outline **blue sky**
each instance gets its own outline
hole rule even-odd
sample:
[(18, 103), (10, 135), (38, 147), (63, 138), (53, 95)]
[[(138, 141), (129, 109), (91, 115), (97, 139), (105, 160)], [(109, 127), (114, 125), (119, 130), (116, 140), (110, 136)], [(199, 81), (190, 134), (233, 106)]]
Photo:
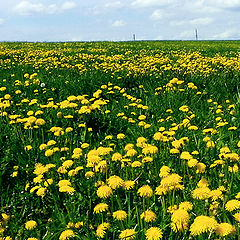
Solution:
[(189, 40), (194, 39), (194, 32), (197, 27), (200, 39), (204, 40), (221, 39), (240, 39), (240, 0), (111, 0), (50, 0), (0, 0), (0, 41), (90, 41), (107, 40), (120, 41), (131, 40), (134, 32), (138, 40)]

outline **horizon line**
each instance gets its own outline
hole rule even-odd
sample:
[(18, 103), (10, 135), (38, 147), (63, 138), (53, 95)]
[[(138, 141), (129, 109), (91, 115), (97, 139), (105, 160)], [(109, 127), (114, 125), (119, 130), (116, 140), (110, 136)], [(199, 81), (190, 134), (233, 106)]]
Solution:
[(141, 39), (137, 40), (64, 40), (66, 41), (58, 40), (54, 41), (48, 40), (37, 40), (33, 41), (27, 40), (0, 40), (0, 43), (72, 43), (76, 42), (81, 43), (100, 42), (141, 42), (149, 42), (153, 41), (158, 42), (167, 42), (175, 41), (184, 42), (184, 41), (188, 42), (192, 41), (193, 42), (197, 42), (216, 41), (240, 41), (240, 39), (199, 39), (198, 40), (194, 39), (189, 40), (191, 39), (186, 40), (178, 39), (173, 40), (167, 39), (156, 40), (150, 39)]

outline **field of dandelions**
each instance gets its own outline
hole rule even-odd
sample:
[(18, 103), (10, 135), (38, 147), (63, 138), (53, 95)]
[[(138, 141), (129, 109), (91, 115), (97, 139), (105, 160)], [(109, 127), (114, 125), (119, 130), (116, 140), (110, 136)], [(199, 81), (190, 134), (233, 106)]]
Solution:
[(70, 43), (0, 43), (0, 240), (57, 240), (76, 239), (89, 240), (106, 239), (135, 240), (231, 239), (240, 239), (240, 176), (239, 172), (240, 152), (240, 94), (239, 90), (240, 70), (240, 42), (115, 42)]

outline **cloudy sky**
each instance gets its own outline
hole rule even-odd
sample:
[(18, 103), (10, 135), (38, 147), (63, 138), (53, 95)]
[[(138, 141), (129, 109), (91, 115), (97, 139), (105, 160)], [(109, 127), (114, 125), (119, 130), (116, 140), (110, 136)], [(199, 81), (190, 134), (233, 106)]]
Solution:
[(199, 39), (205, 40), (210, 39), (240, 39), (240, 0), (83, 0), (0, 0), (0, 41), (73, 41), (112, 40), (116, 41), (131, 40), (134, 33), (138, 40), (189, 40), (194, 39), (194, 35), (195, 29), (198, 29)]

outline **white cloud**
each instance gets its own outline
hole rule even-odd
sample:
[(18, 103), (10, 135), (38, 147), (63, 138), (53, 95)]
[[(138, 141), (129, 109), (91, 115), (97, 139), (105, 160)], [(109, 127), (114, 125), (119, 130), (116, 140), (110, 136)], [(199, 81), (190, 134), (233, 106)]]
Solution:
[(43, 11), (43, 13), (50, 14), (55, 14), (57, 12), (58, 8), (56, 4), (52, 4), (50, 5), (46, 7), (45, 6), (45, 11)]
[(186, 21), (172, 21), (168, 24), (170, 24), (170, 26), (179, 26), (187, 24), (186, 23)]
[(172, 4), (177, 3), (177, 0), (136, 0), (132, 2), (132, 6), (137, 7), (148, 7), (163, 6), (161, 7), (166, 6), (170, 6)]
[(221, 8), (235, 8), (240, 7), (240, 0), (207, 0), (209, 1), (205, 0), (205, 3), (213, 6), (217, 6)]
[(155, 9), (150, 17), (150, 19), (155, 20), (153, 21), (157, 21), (160, 20), (165, 19), (171, 15), (172, 14), (167, 14), (167, 13), (160, 9), (156, 9), (156, 11)]
[(210, 3), (208, 2), (212, 0), (198, 0), (193, 1), (189, 0), (186, 0), (184, 4), (182, 5), (185, 10), (189, 12), (189, 14), (200, 13), (206, 15), (204, 14), (208, 14), (212, 13), (213, 14), (221, 11), (221, 9), (215, 4), (208, 4)]
[(64, 2), (61, 7), (62, 10), (68, 10), (72, 9), (76, 7), (76, 3), (71, 1), (66, 1), (68, 2)]
[(187, 40), (196, 38), (195, 37), (195, 32), (193, 31), (188, 30), (181, 32), (179, 35), (180, 39), (186, 39)]
[(14, 11), (21, 15), (30, 15), (34, 13), (40, 13), (46, 10), (44, 5), (40, 3), (31, 3), (27, 1), (23, 1), (21, 2), (15, 6), (14, 10), (16, 10)]
[(232, 39), (236, 39), (240, 37), (240, 31), (237, 31), (233, 29), (229, 29), (225, 31), (214, 35), (213, 34), (212, 39), (219, 39), (223, 40)]
[(207, 17), (205, 18), (198, 18), (190, 20), (172, 21), (169, 23), (171, 27), (172, 26), (177, 26), (190, 25), (188, 24), (193, 25), (207, 25), (213, 22), (214, 20), (213, 18)]
[(192, 9), (192, 11), (206, 13), (216, 13), (222, 11), (220, 10), (224, 10), (228, 9), (233, 10), (240, 7), (240, 0), (194, 0), (196, 1), (189, 0), (185, 0), (185, 5), (188, 10)]
[(4, 22), (4, 19), (0, 18), (0, 24), (1, 26)]
[(208, 17), (204, 17), (206, 18), (197, 18), (189, 21), (190, 24), (195, 25), (207, 25), (213, 22), (214, 20), (215, 19)]
[(164, 15), (162, 11), (158, 9), (156, 10), (152, 13), (152, 14), (150, 18), (153, 20), (159, 20), (163, 18), (164, 16), (162, 15)]
[(31, 15), (39, 13), (44, 14), (53, 14), (67, 10), (74, 8), (76, 6), (75, 2), (68, 1), (63, 3), (60, 7), (55, 4), (45, 5), (41, 3), (33, 3), (29, 1), (22, 1), (16, 5), (14, 9), (14, 11), (20, 15)]
[(122, 27), (126, 25), (126, 23), (122, 20), (118, 20), (114, 21), (111, 25), (113, 27)]
[(104, 5), (106, 8), (117, 8), (122, 6), (122, 3), (120, 1), (117, 1), (113, 2), (109, 2)]

